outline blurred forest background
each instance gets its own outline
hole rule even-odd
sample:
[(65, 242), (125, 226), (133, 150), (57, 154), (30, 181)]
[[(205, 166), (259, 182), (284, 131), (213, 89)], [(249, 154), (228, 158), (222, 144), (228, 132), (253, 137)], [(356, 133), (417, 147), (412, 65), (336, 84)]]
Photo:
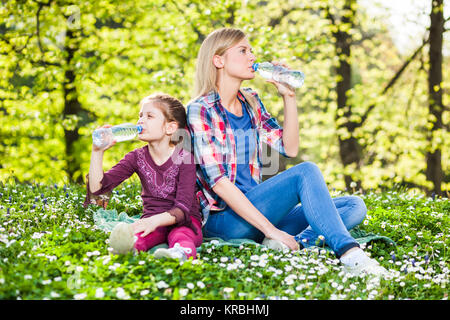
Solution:
[[(302, 70), (306, 75), (305, 85), (297, 90), (300, 130), (300, 152), (296, 159), (280, 159), (280, 170), (306, 160), (318, 163), (331, 189), (353, 188), (374, 189), (399, 185), (449, 197), (450, 188), (449, 135), (450, 105), (449, 0), (397, 0), (397, 13), (410, 12), (398, 25), (390, 23), (393, 13), (386, 1), (332, 0), (209, 0), (132, 0), (31, 0), (25, 1), (1, 0), (0, 13), (0, 181), (59, 183), (83, 182), (88, 171), (91, 148), (91, 132), (100, 125), (137, 121), (139, 100), (153, 92), (160, 91), (177, 96), (185, 105), (192, 98), (196, 55), (201, 43), (208, 33), (220, 27), (237, 27), (246, 31), (258, 61), (283, 60), (292, 68)], [(257, 90), (269, 111), (282, 123), (283, 119), (282, 102), (274, 87), (257, 76), (244, 84)], [(105, 171), (142, 142), (119, 143), (105, 154)], [(407, 25), (416, 26), (418, 31), (408, 38), (401, 37)]]

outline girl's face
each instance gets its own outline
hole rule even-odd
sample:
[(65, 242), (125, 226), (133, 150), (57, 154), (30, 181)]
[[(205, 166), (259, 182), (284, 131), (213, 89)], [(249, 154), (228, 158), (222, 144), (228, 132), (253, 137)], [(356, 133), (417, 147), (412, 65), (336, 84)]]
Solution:
[(139, 140), (143, 141), (150, 142), (160, 141), (166, 137), (172, 135), (177, 126), (175, 121), (168, 122), (165, 117), (160, 108), (156, 106), (154, 102), (147, 102), (143, 104), (139, 113), (139, 119), (137, 124), (142, 126), (143, 130), (138, 136)]
[(244, 38), (236, 44), (225, 51), (218, 61), (219, 67), (216, 62), (216, 64), (219, 68), (222, 67), (225, 73), (229, 76), (241, 79), (242, 80), (249, 80), (254, 78), (254, 71), (252, 68), (252, 66), (255, 61), (255, 56), (252, 51), (252, 49), (247, 39), (248, 38)]

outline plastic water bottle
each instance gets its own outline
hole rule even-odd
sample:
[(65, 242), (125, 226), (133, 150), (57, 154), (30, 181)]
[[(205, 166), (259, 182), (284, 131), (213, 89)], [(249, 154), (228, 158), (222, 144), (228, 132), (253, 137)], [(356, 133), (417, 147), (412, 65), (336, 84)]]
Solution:
[(118, 142), (134, 139), (138, 134), (142, 132), (142, 126), (129, 123), (117, 125), (109, 128), (99, 128), (94, 131), (92, 135), (93, 142), (96, 147), (100, 148), (104, 148), (114, 140)]
[(254, 71), (258, 71), (261, 76), (267, 79), (272, 79), (275, 81), (286, 84), (292, 87), (297, 88), (301, 87), (303, 85), (305, 76), (303, 72), (294, 70), (290, 70), (281, 66), (277, 65), (273, 65), (272, 63), (266, 62), (260, 63), (254, 63), (252, 67)]

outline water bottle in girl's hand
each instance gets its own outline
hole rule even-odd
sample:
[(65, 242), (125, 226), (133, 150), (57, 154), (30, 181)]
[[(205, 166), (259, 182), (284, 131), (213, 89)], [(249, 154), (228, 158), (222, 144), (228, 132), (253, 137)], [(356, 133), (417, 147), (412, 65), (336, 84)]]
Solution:
[(118, 125), (107, 128), (99, 128), (94, 131), (92, 135), (93, 143), (96, 147), (100, 148), (104, 148), (114, 140), (118, 142), (134, 139), (138, 134), (142, 132), (142, 126), (129, 123)]
[(256, 71), (258, 71), (261, 76), (267, 79), (272, 79), (275, 81), (286, 84), (292, 87), (297, 88), (301, 87), (303, 85), (305, 76), (303, 72), (294, 70), (290, 70), (282, 66), (278, 65), (274, 65), (268, 62), (264, 62), (260, 63), (254, 63), (252, 67)]

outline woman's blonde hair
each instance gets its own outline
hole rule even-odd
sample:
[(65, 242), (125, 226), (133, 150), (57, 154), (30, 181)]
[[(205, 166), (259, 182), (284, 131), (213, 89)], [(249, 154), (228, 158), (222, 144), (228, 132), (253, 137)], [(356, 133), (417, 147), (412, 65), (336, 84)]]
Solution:
[[(210, 92), (211, 91), (219, 91), (216, 85), (217, 79), (217, 70), (213, 62), (214, 55), (223, 55), (225, 51), (233, 46), (246, 37), (245, 33), (242, 30), (233, 28), (222, 28), (212, 32), (206, 37), (201, 46), (197, 57), (197, 61), (195, 77), (195, 92), (194, 96), (197, 98)], [(256, 113), (256, 102), (253, 96), (243, 91), (241, 91), (244, 96)]]
[(197, 62), (195, 78), (195, 96), (201, 96), (213, 90), (217, 90), (216, 84), (217, 78), (217, 70), (213, 62), (213, 57), (216, 55), (223, 55), (225, 51), (240, 41), (245, 37), (245, 33), (239, 29), (227, 28), (223, 28), (214, 31), (207, 36), (201, 46), (197, 58)]

